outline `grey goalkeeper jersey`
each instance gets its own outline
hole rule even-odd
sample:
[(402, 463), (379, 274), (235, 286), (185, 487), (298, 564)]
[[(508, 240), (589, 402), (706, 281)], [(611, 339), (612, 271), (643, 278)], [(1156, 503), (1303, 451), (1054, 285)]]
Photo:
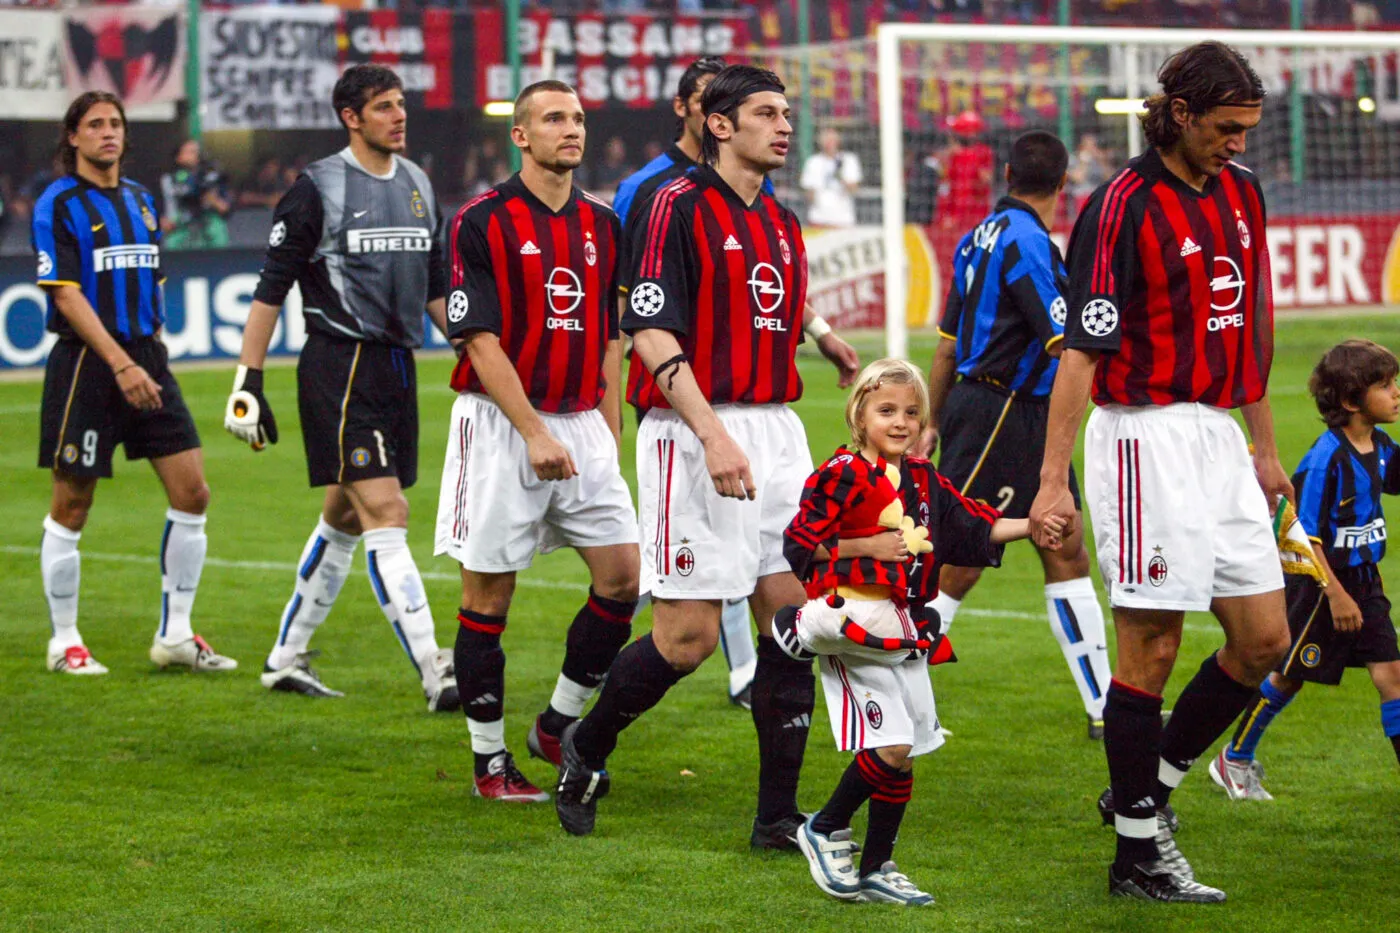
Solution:
[(294, 282), (300, 284), (308, 330), (335, 337), (415, 348), (423, 344), (425, 305), (445, 294), (444, 260), (439, 238), (442, 221), (431, 184), (421, 169), (409, 160), (394, 156), (391, 173), (379, 177), (364, 170), (348, 148), (309, 165), (276, 206), (267, 252), (255, 299), (280, 307)]

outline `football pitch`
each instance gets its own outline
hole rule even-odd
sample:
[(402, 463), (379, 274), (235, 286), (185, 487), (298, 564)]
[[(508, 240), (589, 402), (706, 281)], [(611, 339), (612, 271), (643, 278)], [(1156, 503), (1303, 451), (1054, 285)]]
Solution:
[[(0, 889), (0, 929), (9, 930), (902, 930), (1388, 930), (1400, 911), (1394, 880), (1400, 777), (1365, 671), (1352, 671), (1339, 689), (1310, 687), (1277, 722), (1260, 747), (1274, 803), (1229, 802), (1199, 763), (1174, 799), (1184, 824), (1178, 840), (1203, 882), (1223, 888), (1231, 900), (1221, 907), (1128, 903), (1105, 896), (1112, 837), (1093, 807), (1107, 776), (1102, 746), (1086, 739), (1082, 709), (1046, 620), (1039, 566), (1027, 545), (1011, 545), (1004, 570), (989, 573), (967, 601), (951, 633), (961, 662), (933, 669), (940, 716), (954, 738), (917, 764), (914, 796), (895, 853), (901, 869), (939, 901), (931, 910), (837, 903), (816, 890), (800, 854), (751, 854), (747, 842), (756, 791), (756, 744), (750, 715), (726, 702), (726, 666), (717, 655), (623, 735), (593, 837), (566, 837), (549, 805), (509, 805), (472, 798), (470, 742), (462, 716), (426, 713), (416, 677), (372, 597), (362, 551), (333, 613), (314, 639), (320, 674), (346, 698), (314, 701), (265, 691), (256, 680), (290, 589), (295, 562), (319, 511), (320, 493), (307, 489), (291, 368), (270, 368), (268, 395), (280, 420), (282, 444), (256, 456), (221, 430), (232, 367), (182, 371), (178, 377), (202, 432), (210, 487), (209, 556), (195, 609), (195, 628), (242, 665), (232, 674), (157, 673), (146, 656), (159, 611), (158, 549), (166, 504), (150, 468), (118, 459), (116, 481), (102, 483), (84, 538), (80, 621), (87, 645), (112, 673), (98, 678), (59, 677), (43, 670), (48, 624), (36, 556), (50, 480), (35, 467), (40, 384), (0, 382)], [(525, 758), (524, 733), (553, 690), (567, 628), (587, 589), (583, 565), (565, 551), (522, 573), (507, 631), (507, 738), (527, 776), (548, 787), (553, 769)], [(1271, 387), (1283, 461), (1290, 472), (1320, 429), (1305, 380), (1321, 351), (1346, 336), (1366, 336), (1400, 350), (1400, 316), (1316, 317), (1281, 321)], [(411, 491), (410, 543), (425, 577), (442, 645), (454, 643), (457, 565), (430, 552), (449, 407), (448, 359), (421, 360), (421, 482)], [(806, 397), (797, 405), (818, 461), (844, 439), (843, 396), (827, 363), (803, 351)], [(848, 760), (834, 749), (819, 698), (802, 783), (802, 807), (819, 808)], [(1209, 616), (1191, 615), (1167, 705), (1222, 637)], [(932, 341), (915, 339), (914, 358), (926, 366)], [(623, 466), (633, 480), (630, 412)]]

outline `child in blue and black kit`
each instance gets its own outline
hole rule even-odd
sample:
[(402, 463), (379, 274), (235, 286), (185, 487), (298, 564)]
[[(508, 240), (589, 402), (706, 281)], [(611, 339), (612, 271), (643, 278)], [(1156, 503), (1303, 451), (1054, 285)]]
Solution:
[(1210, 764), (1210, 776), (1234, 799), (1270, 800), (1254, 752), (1266, 728), (1307, 682), (1337, 685), (1346, 667), (1366, 667), (1381, 697), (1381, 725), (1400, 758), (1400, 650), (1378, 567), (1385, 552), (1386, 528), (1380, 495), (1400, 493), (1400, 447), (1377, 425), (1395, 423), (1400, 416), (1399, 362), (1390, 351), (1370, 341), (1353, 338), (1326, 352), (1311, 376), (1309, 387), (1328, 430), (1310, 447), (1293, 478), (1299, 518), (1328, 581), (1325, 586), (1308, 576), (1289, 576), (1285, 587), (1292, 644), (1279, 670), (1271, 674), (1245, 712), (1232, 740)]

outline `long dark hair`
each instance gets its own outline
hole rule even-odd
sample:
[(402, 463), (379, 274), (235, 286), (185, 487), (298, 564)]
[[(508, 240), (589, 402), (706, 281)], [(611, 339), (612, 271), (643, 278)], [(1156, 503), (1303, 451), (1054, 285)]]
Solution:
[[(726, 66), (725, 59), (717, 56), (710, 56), (695, 60), (685, 69), (679, 80), (675, 98), (681, 101), (683, 105), (688, 105), (690, 97), (694, 95), (701, 78), (707, 75), (712, 76), (717, 74)], [(674, 137), (677, 141), (683, 136), (685, 124), (684, 118), (678, 118)]]
[(1192, 116), (1199, 116), (1218, 106), (1262, 102), (1266, 92), (1258, 75), (1242, 54), (1234, 48), (1218, 41), (1206, 41), (1185, 48), (1172, 55), (1157, 73), (1163, 91), (1146, 100), (1147, 112), (1141, 117), (1144, 133), (1149, 144), (1160, 149), (1170, 149), (1180, 137), (1181, 129), (1172, 116), (1171, 105), (1174, 98), (1183, 100)]
[(77, 174), (77, 150), (69, 141), (69, 136), (77, 132), (81, 123), (87, 114), (94, 106), (104, 103), (113, 105), (117, 110), (123, 122), (123, 147), (119, 161), (127, 155), (127, 147), (126, 116), (121, 99), (111, 92), (100, 90), (92, 90), (82, 94), (71, 103), (64, 117), (56, 152), (56, 156), (64, 171), (70, 175)]

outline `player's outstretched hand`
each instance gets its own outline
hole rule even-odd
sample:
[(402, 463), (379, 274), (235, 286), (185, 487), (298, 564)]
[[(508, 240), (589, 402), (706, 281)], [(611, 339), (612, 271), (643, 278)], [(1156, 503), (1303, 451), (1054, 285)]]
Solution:
[(531, 465), (539, 479), (546, 481), (559, 481), (569, 479), (577, 475), (578, 471), (567, 448), (547, 431), (543, 431), (527, 441), (527, 450)]
[(931, 425), (922, 431), (909, 451), (912, 456), (931, 460), (938, 444), (939, 436), (937, 429)]
[(226, 406), (224, 426), (229, 433), (248, 444), (256, 451), (261, 451), (269, 444), (277, 444), (279, 437), (275, 417), (263, 391), (263, 370), (239, 365), (236, 372), (234, 386)]
[(1032, 504), (1029, 516), (1031, 536), (1037, 546), (1052, 550), (1059, 548), (1060, 532), (1072, 526), (1076, 512), (1074, 502), (1066, 482), (1047, 484), (1043, 482)]
[(142, 411), (153, 411), (162, 408), (161, 387), (149, 375), (143, 367), (133, 363), (121, 369), (115, 376), (115, 380), (128, 404)]
[(705, 445), (706, 465), (718, 494), (723, 497), (753, 500), (756, 494), (756, 485), (753, 479), (748, 458), (738, 444), (726, 433), (722, 433)]
[(816, 341), (819, 351), (838, 369), (838, 388), (847, 388), (853, 383), (860, 370), (860, 360), (857, 351), (847, 342), (837, 334), (833, 332), (824, 335)]
[(1262, 456), (1256, 453), (1253, 461), (1258, 481), (1266, 496), (1271, 516), (1275, 513), (1280, 495), (1296, 507), (1295, 493), (1290, 478), (1277, 456)]

